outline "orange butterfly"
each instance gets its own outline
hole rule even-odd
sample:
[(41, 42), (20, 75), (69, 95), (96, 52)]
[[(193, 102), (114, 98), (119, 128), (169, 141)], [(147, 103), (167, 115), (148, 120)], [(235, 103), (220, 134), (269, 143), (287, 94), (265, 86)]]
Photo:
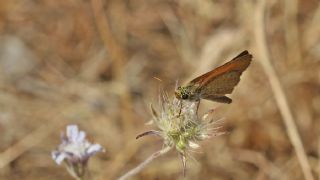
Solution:
[(230, 103), (233, 101), (228, 97), (224, 94), (231, 94), (235, 86), (239, 83), (241, 74), (245, 71), (250, 64), (252, 59), (252, 55), (247, 52), (249, 51), (244, 51), (230, 61), (219, 67), (198, 77), (194, 79), (185, 86), (177, 88), (175, 92), (176, 98), (185, 100), (194, 101), (200, 101), (200, 99), (205, 99), (222, 103)]

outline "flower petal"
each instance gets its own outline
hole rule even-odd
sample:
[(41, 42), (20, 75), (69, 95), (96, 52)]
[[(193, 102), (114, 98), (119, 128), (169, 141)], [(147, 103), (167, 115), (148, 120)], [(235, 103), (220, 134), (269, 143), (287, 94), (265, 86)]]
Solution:
[(67, 128), (67, 135), (68, 139), (74, 142), (75, 141), (76, 141), (78, 134), (78, 126), (76, 125), (68, 125)]
[(191, 141), (189, 141), (189, 146), (194, 149), (196, 149), (200, 147), (199, 145)]
[(86, 136), (86, 133), (84, 131), (80, 131), (77, 137), (77, 141), (80, 142), (84, 141)]
[(51, 153), (52, 159), (54, 159), (55, 160), (59, 154), (61, 152), (57, 151), (52, 151)]
[(67, 156), (66, 154), (58, 152), (59, 151), (53, 151), (52, 154), (53, 161), (54, 159), (55, 161), (58, 165), (62, 165), (61, 164), (63, 161)]
[(99, 144), (94, 144), (92, 145), (88, 148), (86, 152), (90, 155), (93, 155), (100, 151), (103, 151), (103, 149), (101, 145)]

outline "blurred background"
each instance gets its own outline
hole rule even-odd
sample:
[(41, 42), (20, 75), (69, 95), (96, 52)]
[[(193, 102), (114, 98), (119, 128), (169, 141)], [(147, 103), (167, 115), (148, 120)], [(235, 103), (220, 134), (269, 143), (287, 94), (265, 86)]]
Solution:
[[(149, 107), (150, 103), (157, 104), (159, 87), (163, 87), (172, 97), (176, 80), (183, 84), (229, 60), (244, 50), (248, 50), (254, 56), (253, 61), (232, 95), (233, 103), (228, 105), (205, 101), (201, 102), (199, 116), (211, 108), (217, 108), (215, 118), (225, 117), (224, 129), (230, 133), (205, 141), (198, 153), (193, 154), (194, 159), (189, 159), (186, 179), (313, 179), (320, 177), (320, 14), (320, 4), (318, 0), (283, 0), (250, 0), (246, 1), (224, 0), (21, 0), (1, 0), (0, 6), (0, 179), (71, 179), (63, 167), (58, 167), (51, 158), (51, 153), (60, 143), (60, 135), (68, 124), (76, 124), (87, 133), (90, 141), (100, 143), (107, 151), (91, 158), (89, 166), (93, 179), (115, 179), (144, 160), (154, 152), (162, 148), (162, 140), (156, 137), (146, 137), (135, 141), (135, 135), (150, 129), (155, 129), (155, 125), (145, 125), (151, 118)], [(172, 151), (153, 162), (132, 179), (183, 179), (181, 162), (177, 152)], [(155, 76), (163, 81), (156, 80)]]

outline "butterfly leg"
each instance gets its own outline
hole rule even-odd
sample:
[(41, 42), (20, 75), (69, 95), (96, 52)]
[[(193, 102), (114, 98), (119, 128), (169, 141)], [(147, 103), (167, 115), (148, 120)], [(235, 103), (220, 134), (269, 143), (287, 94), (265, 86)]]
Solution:
[(196, 112), (197, 113), (199, 108), (200, 102), (200, 100), (195, 103), (197, 103), (197, 107)]
[(177, 117), (180, 117), (182, 110), (182, 105), (183, 101), (181, 99), (180, 101), (180, 105), (179, 112)]

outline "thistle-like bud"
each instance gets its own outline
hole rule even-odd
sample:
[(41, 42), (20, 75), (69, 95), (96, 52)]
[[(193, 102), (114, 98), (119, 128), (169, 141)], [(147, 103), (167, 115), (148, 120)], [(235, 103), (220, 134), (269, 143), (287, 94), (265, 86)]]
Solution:
[(174, 97), (171, 101), (166, 93), (162, 92), (160, 96), (160, 111), (156, 111), (151, 105), (151, 109), (153, 116), (153, 122), (157, 126), (159, 130), (154, 130), (148, 131), (137, 136), (139, 138), (145, 135), (153, 134), (163, 137), (165, 146), (173, 147), (179, 152), (182, 158), (184, 167), (185, 167), (187, 152), (192, 149), (196, 149), (200, 147), (199, 142), (209, 138), (215, 136), (223, 134), (223, 132), (219, 132), (218, 129), (221, 128), (217, 126), (218, 121), (213, 121), (211, 116), (214, 110), (212, 110), (205, 114), (200, 118), (197, 113), (198, 113), (198, 109), (199, 101), (186, 101), (175, 98)]

